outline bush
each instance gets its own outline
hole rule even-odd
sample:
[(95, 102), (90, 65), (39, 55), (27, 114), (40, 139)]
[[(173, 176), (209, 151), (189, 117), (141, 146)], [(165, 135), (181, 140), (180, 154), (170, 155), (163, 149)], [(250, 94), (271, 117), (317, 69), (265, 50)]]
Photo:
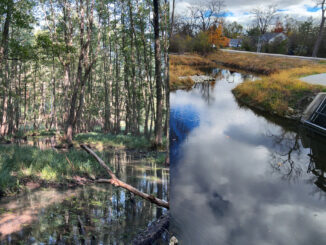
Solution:
[(184, 36), (184, 35), (177, 34), (171, 37), (170, 39), (170, 43), (169, 52), (173, 53), (196, 52), (202, 54), (206, 54), (212, 51), (213, 50), (212, 46), (209, 42), (209, 38), (207, 33), (205, 32), (200, 32), (194, 37), (192, 37), (188, 35)]

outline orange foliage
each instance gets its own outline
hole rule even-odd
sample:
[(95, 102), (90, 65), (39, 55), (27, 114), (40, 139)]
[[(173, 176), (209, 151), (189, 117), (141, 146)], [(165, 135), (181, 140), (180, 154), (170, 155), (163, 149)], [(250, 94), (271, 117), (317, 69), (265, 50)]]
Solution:
[(279, 20), (276, 24), (275, 29), (272, 31), (275, 33), (280, 33), (284, 32), (284, 29), (282, 24)]
[(216, 25), (213, 25), (213, 26), (209, 28), (208, 33), (209, 38), (209, 42), (217, 47), (226, 47), (229, 45), (230, 39), (224, 36), (223, 35), (223, 28), (222, 24), (219, 24), (219, 25), (217, 28)]

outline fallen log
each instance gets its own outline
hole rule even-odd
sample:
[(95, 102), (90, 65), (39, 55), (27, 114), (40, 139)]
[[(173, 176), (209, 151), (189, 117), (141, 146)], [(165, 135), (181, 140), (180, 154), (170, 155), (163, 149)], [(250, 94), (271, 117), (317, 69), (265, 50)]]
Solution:
[(150, 245), (159, 238), (162, 234), (164, 232), (169, 228), (169, 216), (168, 214), (166, 215), (162, 215), (159, 219), (154, 222), (145, 230), (134, 238), (132, 242), (133, 245)]
[(111, 179), (100, 179), (96, 180), (96, 182), (101, 183), (109, 183), (117, 187), (121, 187), (143, 198), (144, 199), (149, 201), (159, 206), (169, 209), (169, 203), (154, 196), (143, 192), (124, 182), (118, 179), (111, 169), (107, 166), (103, 160), (99, 157), (97, 155), (94, 151), (84, 144), (80, 144), (81, 148), (94, 157), (97, 161), (107, 172), (110, 175)]

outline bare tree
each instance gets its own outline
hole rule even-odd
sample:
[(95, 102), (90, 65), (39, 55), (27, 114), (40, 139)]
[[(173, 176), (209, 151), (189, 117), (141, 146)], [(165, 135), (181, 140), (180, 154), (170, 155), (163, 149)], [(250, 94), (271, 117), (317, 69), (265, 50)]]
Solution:
[(315, 0), (317, 5), (316, 7), (320, 6), (322, 12), (322, 16), (319, 31), (319, 33), (316, 41), (315, 44), (312, 56), (315, 57), (317, 57), (318, 51), (323, 37), (324, 31), (324, 27), (326, 18), (325, 14), (326, 8), (325, 4), (326, 0)]
[(224, 1), (220, 0), (210, 0), (204, 5), (196, 6), (195, 9), (196, 19), (200, 20), (199, 21), (199, 28), (203, 31), (204, 31), (208, 30), (211, 26), (213, 24), (217, 23), (220, 18), (221, 18), (221, 14), (225, 6), (225, 5)]
[(276, 15), (277, 11), (277, 6), (275, 5), (269, 5), (269, 6), (265, 8), (261, 8), (261, 7), (253, 9), (251, 13), (254, 15), (255, 19), (254, 21), (259, 30), (261, 34), (265, 34), (267, 32), (268, 28), (272, 23)]

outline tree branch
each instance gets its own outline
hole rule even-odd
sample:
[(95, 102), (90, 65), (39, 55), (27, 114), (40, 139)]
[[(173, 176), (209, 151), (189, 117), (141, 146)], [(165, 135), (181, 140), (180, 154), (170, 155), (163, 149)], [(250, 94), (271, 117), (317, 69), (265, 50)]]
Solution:
[(141, 197), (146, 200), (147, 200), (159, 206), (169, 209), (169, 203), (163, 200), (159, 199), (152, 195), (147, 194), (122, 181), (118, 179), (111, 169), (107, 166), (103, 160), (97, 156), (97, 155), (94, 151), (84, 144), (80, 144), (81, 148), (94, 157), (97, 161), (107, 172), (110, 175), (111, 179), (100, 179), (95, 182), (102, 183), (108, 183), (112, 184), (117, 187), (121, 187)]

